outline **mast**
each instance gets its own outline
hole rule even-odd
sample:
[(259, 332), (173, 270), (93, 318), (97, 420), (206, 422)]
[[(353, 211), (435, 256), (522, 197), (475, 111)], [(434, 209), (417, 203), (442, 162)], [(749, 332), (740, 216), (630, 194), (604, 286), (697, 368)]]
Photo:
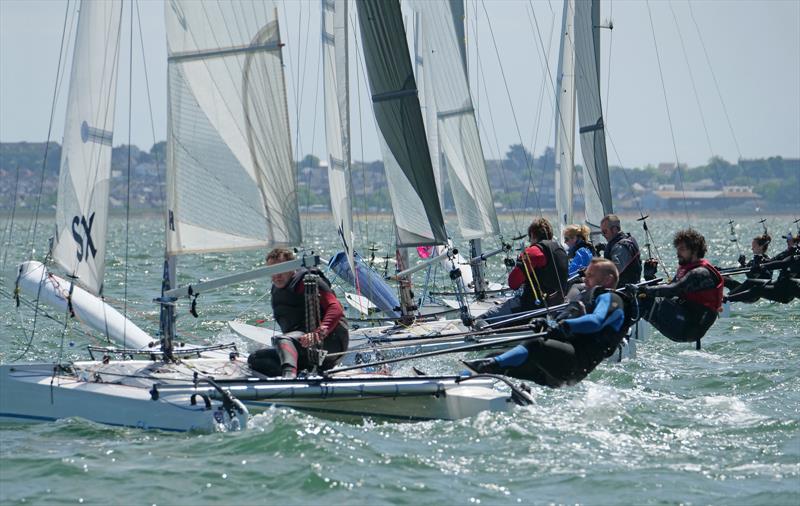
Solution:
[(557, 74), (555, 128), (555, 154), (558, 159), (555, 178), (555, 191), (559, 238), (563, 237), (564, 227), (574, 222), (573, 209), (575, 112), (576, 95), (575, 80), (575, 0), (565, 0), (563, 10), (561, 41)]

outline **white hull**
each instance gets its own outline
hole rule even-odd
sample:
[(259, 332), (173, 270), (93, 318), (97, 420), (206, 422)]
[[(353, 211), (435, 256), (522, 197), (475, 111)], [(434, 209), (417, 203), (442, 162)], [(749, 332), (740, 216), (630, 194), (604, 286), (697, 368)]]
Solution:
[[(194, 359), (177, 364), (147, 361), (78, 362), (54, 375), (53, 364), (0, 365), (0, 419), (8, 421), (51, 421), (64, 418), (78, 417), (104, 424), (176, 431), (208, 431), (246, 427), (248, 410), (257, 413), (273, 407), (288, 407), (332, 419), (359, 420), (366, 418), (406, 421), (437, 419), (456, 419), (473, 416), (482, 411), (505, 411), (511, 406), (510, 395), (492, 388), (493, 380), (480, 378), (466, 380), (456, 377), (416, 377), (396, 378), (379, 375), (298, 379), (294, 380), (255, 378), (242, 360)], [(223, 408), (221, 392), (202, 379), (205, 375), (214, 377), (218, 385), (248, 407), (232, 422)], [(199, 373), (199, 382), (193, 382), (195, 372)], [(225, 424), (216, 422), (221, 416)]]
[(68, 311), (68, 298), (70, 298), (76, 318), (113, 341), (119, 346), (136, 349), (147, 348), (153, 338), (100, 298), (75, 285), (70, 296), (70, 282), (48, 272), (44, 265), (34, 260), (20, 264), (19, 283), (21, 290), (33, 299), (37, 299), (64, 314)]
[(22, 364), (0, 366), (0, 419), (7, 421), (43, 422), (76, 417), (107, 425), (176, 431), (196, 431), (209, 432), (221, 430), (243, 429), (247, 426), (248, 412), (241, 404), (242, 413), (237, 413), (233, 421), (222, 408), (222, 402), (212, 401), (209, 409), (202, 398), (196, 398), (197, 402), (192, 406), (191, 393), (178, 392), (161, 395), (154, 401), (146, 380), (135, 385), (115, 384), (96, 382), (86, 370), (62, 371), (54, 374), (54, 364)]

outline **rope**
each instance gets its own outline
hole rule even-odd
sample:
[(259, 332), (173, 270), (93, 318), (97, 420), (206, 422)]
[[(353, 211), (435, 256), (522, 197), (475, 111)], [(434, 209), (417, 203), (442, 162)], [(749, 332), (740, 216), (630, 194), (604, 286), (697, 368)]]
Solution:
[(682, 173), (679, 160), (676, 142), (666, 90), (662, 67), (655, 32), (649, 0), (646, 0), (646, 2), (653, 40), (659, 72), (668, 121), (671, 137), (676, 163), (676, 167), (683, 197), (683, 204), (688, 224), (690, 220), (687, 206)]

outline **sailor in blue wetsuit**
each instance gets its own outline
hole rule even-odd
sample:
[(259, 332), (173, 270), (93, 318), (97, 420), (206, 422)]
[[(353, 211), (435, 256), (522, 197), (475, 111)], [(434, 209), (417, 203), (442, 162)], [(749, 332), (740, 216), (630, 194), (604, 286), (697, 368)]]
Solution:
[(498, 356), (463, 362), (476, 373), (500, 374), (533, 381), (538, 384), (554, 388), (579, 383), (605, 358), (613, 354), (622, 340), (631, 322), (626, 310), (629, 305), (627, 297), (613, 291), (618, 282), (618, 273), (614, 263), (606, 259), (594, 258), (586, 271), (586, 288), (581, 294), (578, 301), (573, 303), (557, 317), (557, 324), (548, 333), (546, 337), (532, 339)]

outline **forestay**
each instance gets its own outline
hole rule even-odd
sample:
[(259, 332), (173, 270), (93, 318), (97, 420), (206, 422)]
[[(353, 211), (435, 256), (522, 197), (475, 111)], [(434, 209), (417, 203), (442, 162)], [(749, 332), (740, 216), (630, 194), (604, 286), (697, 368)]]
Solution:
[(348, 0), (322, 0), (322, 49), (324, 76), (325, 122), (328, 153), (328, 174), (333, 218), (344, 247), (351, 272), (355, 272), (353, 253), (354, 244), (350, 181), (351, 157), (349, 105), (348, 44)]
[(82, 2), (76, 35), (64, 134), (56, 214), (56, 229), (52, 249), (53, 258), (69, 275), (75, 278), (89, 291), (96, 295), (102, 292), (104, 272), (110, 173), (118, 66), (122, 1), (110, 0), (103, 2)]
[(384, 161), (397, 231), (398, 247), (438, 244), (446, 243), (446, 235), (442, 213), (434, 179), (417, 92), (417, 88), (411, 65), (399, 3), (395, 0), (365, 0), (357, 3), (365, 60), (375, 116), (379, 128)]
[(169, 59), (169, 109), (167, 179), (167, 253), (171, 255), (192, 252), (229, 250), (300, 244), (301, 235), (279, 28), (274, 7), (270, 1), (202, 2), (187, 0), (170, 0), (165, 6)]
[(576, 82), (578, 102), (580, 140), (584, 164), (584, 177), (585, 219), (594, 234), (599, 233), (600, 223), (603, 216), (613, 212), (604, 128), (600, 94), (600, 4), (599, 0), (575, 2), (575, 34)]
[[(465, 57), (459, 37), (458, 27), (463, 24), (463, 9), (453, 10), (460, 6), (460, 2), (433, 2), (417, 0), (412, 3), (413, 8), (419, 15), (419, 26), (422, 42), (426, 108), (436, 110), (436, 124), (427, 123), (428, 130), (438, 130), (438, 141), (444, 156), (445, 165), (458, 217), (461, 234), (466, 239), (482, 238), (499, 233), (499, 228), (485, 166), (484, 158), (468, 84)], [(434, 102), (428, 104), (429, 88), (433, 90)], [(438, 156), (437, 148), (434, 144), (432, 158)]]

